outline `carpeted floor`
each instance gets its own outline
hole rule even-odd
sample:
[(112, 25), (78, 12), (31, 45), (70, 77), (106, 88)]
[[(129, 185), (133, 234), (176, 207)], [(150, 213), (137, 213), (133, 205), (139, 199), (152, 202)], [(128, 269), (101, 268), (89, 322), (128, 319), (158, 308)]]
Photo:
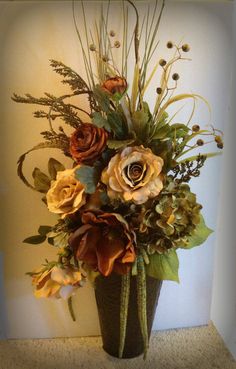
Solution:
[(35, 340), (18, 340), (0, 341), (0, 369), (127, 369), (146, 369), (236, 369), (236, 364), (213, 325), (205, 327), (164, 331), (160, 332), (153, 332), (150, 345), (148, 356), (145, 362), (141, 357), (133, 359), (120, 360), (107, 355), (101, 348), (101, 337), (45, 339)]

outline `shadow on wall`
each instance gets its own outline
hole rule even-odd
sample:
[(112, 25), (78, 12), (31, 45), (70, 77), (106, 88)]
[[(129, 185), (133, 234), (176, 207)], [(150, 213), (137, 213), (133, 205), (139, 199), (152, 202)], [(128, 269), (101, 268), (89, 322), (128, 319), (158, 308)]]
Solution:
[(5, 304), (5, 300), (3, 284), (3, 255), (1, 251), (0, 253), (0, 339), (2, 339), (6, 338), (6, 315)]

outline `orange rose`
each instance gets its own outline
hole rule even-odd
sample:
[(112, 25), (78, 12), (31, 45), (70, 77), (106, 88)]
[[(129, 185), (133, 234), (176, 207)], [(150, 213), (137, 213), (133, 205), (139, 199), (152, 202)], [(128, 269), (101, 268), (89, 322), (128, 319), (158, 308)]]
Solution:
[(103, 128), (99, 128), (95, 126), (91, 123), (83, 123), (72, 135), (70, 141), (70, 152), (73, 158), (77, 163), (92, 164), (101, 154), (105, 148), (108, 136), (108, 134)]
[(119, 94), (123, 94), (127, 88), (127, 82), (125, 78), (120, 77), (116, 76), (116, 77), (109, 78), (105, 81), (103, 83), (101, 87), (108, 92), (112, 94), (119, 93)]
[(77, 259), (82, 261), (95, 271), (99, 271), (102, 275), (107, 276), (113, 271), (119, 274), (126, 274), (129, 270), (136, 257), (134, 246), (134, 233), (130, 231), (127, 223), (121, 215), (113, 213), (103, 213), (99, 211), (95, 212), (87, 211), (82, 214), (82, 222), (85, 223), (70, 236), (69, 243), (73, 250), (76, 258)]

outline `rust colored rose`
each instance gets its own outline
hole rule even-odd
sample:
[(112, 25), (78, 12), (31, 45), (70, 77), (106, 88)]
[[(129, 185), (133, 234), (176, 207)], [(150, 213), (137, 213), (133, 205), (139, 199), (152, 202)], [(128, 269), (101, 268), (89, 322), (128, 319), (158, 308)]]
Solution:
[(84, 224), (73, 233), (69, 239), (69, 243), (73, 250), (76, 259), (82, 261), (95, 271), (99, 271), (102, 275), (107, 276), (113, 271), (119, 274), (126, 274), (129, 270), (136, 257), (134, 246), (134, 233), (130, 231), (127, 223), (120, 214), (110, 213), (103, 213), (100, 211), (95, 212), (87, 211), (82, 214), (82, 221)]
[(120, 77), (116, 76), (116, 77), (109, 78), (105, 81), (103, 82), (102, 87), (103, 89), (112, 94), (119, 93), (119, 94), (123, 94), (127, 88), (127, 82), (125, 78)]
[(74, 160), (78, 163), (91, 164), (98, 158), (105, 148), (108, 136), (108, 134), (103, 128), (99, 128), (90, 123), (83, 123), (72, 135), (70, 141), (70, 152)]

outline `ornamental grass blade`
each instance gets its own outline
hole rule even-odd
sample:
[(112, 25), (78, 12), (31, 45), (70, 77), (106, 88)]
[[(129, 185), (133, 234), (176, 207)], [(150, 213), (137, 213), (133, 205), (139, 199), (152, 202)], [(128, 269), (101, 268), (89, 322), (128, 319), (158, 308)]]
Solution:
[(26, 152), (27, 153), (22, 154), (18, 160), (17, 165), (17, 173), (20, 178), (26, 186), (36, 191), (38, 190), (28, 182), (23, 173), (23, 164), (27, 155), (32, 152), (40, 149), (47, 148), (54, 148), (61, 149), (61, 147), (59, 143), (53, 142), (44, 142), (35, 146), (31, 149)]
[(120, 332), (119, 353), (119, 358), (122, 358), (123, 354), (125, 341), (126, 335), (127, 322), (128, 310), (129, 301), (130, 289), (130, 273), (129, 273), (125, 275), (122, 275), (121, 289), (121, 294), (120, 315)]
[(134, 73), (132, 89), (131, 101), (131, 105), (132, 113), (135, 111), (136, 107), (136, 103), (138, 95), (138, 87), (140, 75), (139, 69), (139, 65), (137, 63), (135, 66)]
[(208, 102), (205, 98), (200, 95), (196, 94), (180, 94), (175, 96), (174, 96), (171, 98), (163, 105), (158, 114), (158, 117), (162, 117), (161, 116), (165, 111), (168, 107), (174, 103), (191, 98), (192, 99), (197, 99), (201, 100), (205, 103), (208, 108), (210, 114), (211, 116), (211, 110), (210, 106)]
[(137, 293), (138, 313), (141, 331), (143, 339), (144, 350), (144, 354), (143, 358), (146, 359), (146, 357), (148, 349), (148, 338), (147, 317), (147, 308), (146, 303), (147, 305), (146, 290), (146, 277), (145, 264), (142, 256), (140, 255), (138, 256), (137, 265)]

